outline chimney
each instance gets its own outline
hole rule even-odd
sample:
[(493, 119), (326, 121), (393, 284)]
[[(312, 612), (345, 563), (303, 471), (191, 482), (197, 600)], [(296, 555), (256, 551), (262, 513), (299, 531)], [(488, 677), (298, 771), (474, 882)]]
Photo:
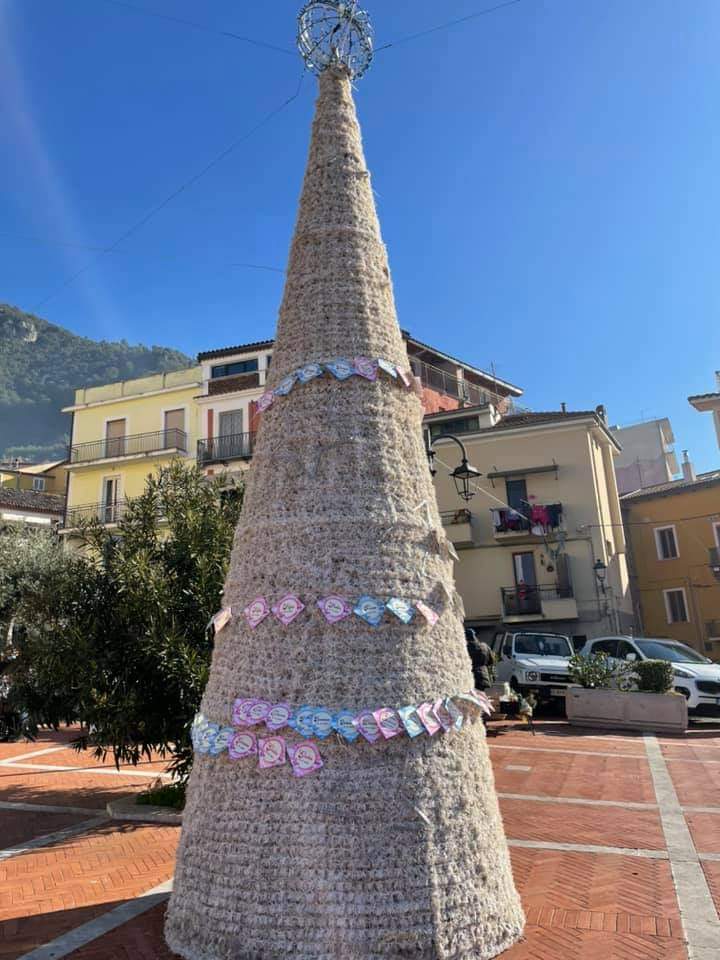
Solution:
[(607, 414), (605, 406), (601, 404), (596, 407), (596, 412), (600, 419), (605, 423), (607, 423)]
[(689, 481), (694, 481), (697, 479), (694, 467), (691, 461), (689, 460), (688, 451), (684, 449), (683, 454), (682, 471), (684, 480)]

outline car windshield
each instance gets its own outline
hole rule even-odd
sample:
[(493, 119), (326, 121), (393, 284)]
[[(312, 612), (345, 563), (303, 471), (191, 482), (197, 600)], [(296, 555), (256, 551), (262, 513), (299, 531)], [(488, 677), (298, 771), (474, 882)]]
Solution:
[(524, 634), (515, 636), (515, 654), (529, 654), (535, 656), (571, 657), (573, 653), (568, 639), (562, 636), (539, 634)]
[(645, 657), (652, 659), (663, 660), (673, 662), (705, 663), (712, 662), (691, 648), (680, 643), (655, 640), (635, 640), (636, 645)]

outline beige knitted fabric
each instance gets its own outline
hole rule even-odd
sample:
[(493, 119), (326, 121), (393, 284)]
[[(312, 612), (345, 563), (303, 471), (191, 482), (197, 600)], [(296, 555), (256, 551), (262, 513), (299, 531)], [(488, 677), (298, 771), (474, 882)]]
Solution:
[[(166, 933), (169, 946), (187, 960), (436, 960), (483, 960), (497, 955), (521, 937), (523, 916), (513, 883), (482, 723), (469, 717), (461, 731), (348, 744), (335, 737), (318, 743), (325, 768), (299, 780), (288, 766), (261, 771), (255, 759), (197, 756), (191, 779)], [(462, 612), (441, 527), (421, 435), (422, 405), (413, 392), (382, 372), (375, 383), (357, 376), (340, 382), (328, 375), (297, 386), (264, 413), (224, 595), (235, 616), (218, 636), (202, 711), (212, 721), (230, 725), (233, 700), (245, 697), (357, 710), (416, 704), (470, 689), (474, 683), (464, 640)], [(272, 366), (271, 388), (304, 363), (360, 356), (387, 359), (407, 369), (408, 359), (396, 318), (392, 288), (347, 74), (339, 67), (323, 74)], [(409, 626), (388, 614), (376, 629), (354, 616), (331, 626), (314, 603), (327, 594), (428, 599), (442, 615), (433, 628), (418, 614)], [(287, 627), (271, 616), (252, 631), (241, 612), (258, 595), (274, 602), (288, 593), (298, 594), (308, 608)], [(287, 741), (299, 742), (299, 734), (286, 730)]]

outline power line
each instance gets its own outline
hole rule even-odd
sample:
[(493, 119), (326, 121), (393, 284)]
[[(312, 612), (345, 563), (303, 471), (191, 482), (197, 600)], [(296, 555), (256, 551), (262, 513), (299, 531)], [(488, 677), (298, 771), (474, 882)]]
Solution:
[(125, 0), (104, 0), (104, 2), (114, 6), (127, 9), (137, 14), (171, 22), (189, 27), (193, 29), (244, 42), (248, 44), (287, 55), (296, 56), (296, 51), (274, 45), (264, 41), (222, 29), (215, 28), (210, 25), (147, 9)]
[[(250, 138), (276, 116), (286, 109), (300, 94), (305, 73), (303, 69), (295, 93), (266, 115), (253, 127), (217, 155), (213, 159), (122, 233), (112, 244), (102, 249), (100, 256), (114, 252), (123, 242), (138, 231), (182, 193), (197, 182), (239, 146)], [(98, 256), (75, 272), (49, 294), (30, 308), (34, 312), (49, 302), (97, 263)]]
[(507, 1), (457, 19), (443, 23), (419, 32), (402, 37), (387, 43), (376, 49), (376, 53), (389, 49), (396, 46), (452, 27), (493, 13), (497, 11), (523, 2), (523, 0), (505, 0)]

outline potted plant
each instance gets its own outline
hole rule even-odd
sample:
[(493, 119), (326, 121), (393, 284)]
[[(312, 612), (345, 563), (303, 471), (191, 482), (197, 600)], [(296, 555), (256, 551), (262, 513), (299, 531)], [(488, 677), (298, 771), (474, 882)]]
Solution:
[(654, 730), (664, 732), (684, 732), (688, 723), (687, 702), (683, 696), (672, 692), (673, 672), (671, 664), (665, 661), (617, 662), (602, 654), (594, 654), (588, 657), (574, 656), (570, 662), (570, 675), (575, 684), (567, 689), (566, 710), (569, 722), (574, 725), (628, 729)]

